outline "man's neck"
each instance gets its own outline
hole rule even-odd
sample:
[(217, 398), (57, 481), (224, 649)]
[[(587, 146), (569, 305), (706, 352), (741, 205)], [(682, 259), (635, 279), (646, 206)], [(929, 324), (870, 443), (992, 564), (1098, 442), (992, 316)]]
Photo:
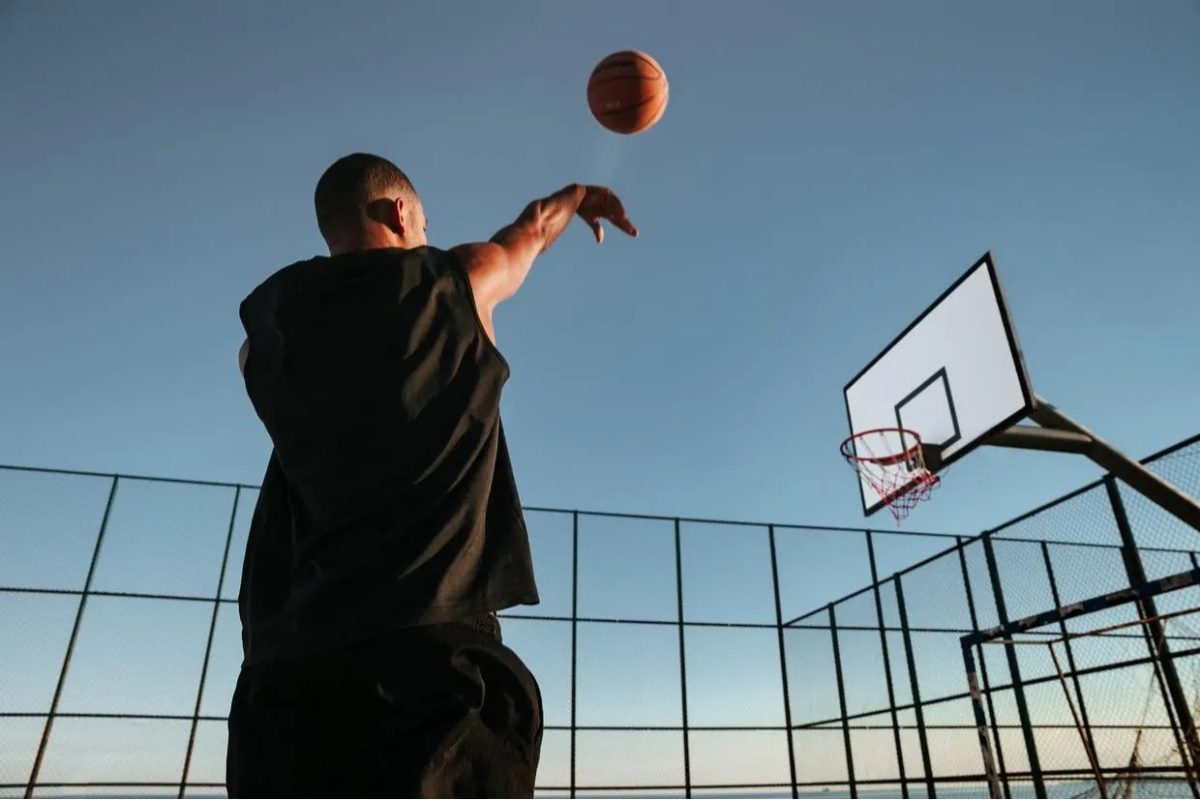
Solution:
[(338, 247), (330, 247), (330, 256), (361, 252), (372, 250), (401, 248), (399, 249), (411, 249), (411, 243), (391, 237), (375, 236), (367, 235), (360, 238), (343, 243), (339, 243)]

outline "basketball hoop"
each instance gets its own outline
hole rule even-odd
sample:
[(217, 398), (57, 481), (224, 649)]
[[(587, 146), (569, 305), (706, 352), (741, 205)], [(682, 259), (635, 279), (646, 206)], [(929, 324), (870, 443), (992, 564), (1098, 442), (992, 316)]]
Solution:
[(924, 450), (919, 435), (914, 431), (902, 428), (878, 428), (854, 434), (842, 442), (840, 450), (847, 462), (875, 492), (887, 506), (898, 523), (903, 520), (917, 503), (928, 499), (932, 491), (939, 483), (939, 478), (926, 467)]

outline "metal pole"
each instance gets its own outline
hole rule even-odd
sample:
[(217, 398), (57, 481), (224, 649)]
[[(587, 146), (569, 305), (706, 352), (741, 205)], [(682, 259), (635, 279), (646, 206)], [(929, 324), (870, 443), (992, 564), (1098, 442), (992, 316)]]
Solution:
[[(1047, 797), (1046, 791), (1033, 729), (1028, 709), (1018, 660), (1014, 646), (1006, 641), (1004, 645), (1011, 677), (1014, 696), (1016, 702), (1036, 797)], [(1005, 626), (1009, 623), (1002, 585), (995, 556), (991, 535), (990, 531), (981, 537), (983, 544), (1000, 625)]]
[(828, 612), (833, 651), (834, 663), (842, 725), (850, 798), (858, 798), (855, 777), (853, 755), (850, 733), (838, 637), (836, 617), (834, 604), (830, 603), (828, 607)]
[(677, 517), (674, 522), (677, 587), (679, 647), (681, 688), (681, 696), (685, 789), (685, 797), (691, 798), (692, 794), (690, 768), (690, 752), (687, 693), (684, 613), (681, 544), (681, 523)]
[[(1157, 654), (1151, 632), (1146, 626), (1141, 625), (1143, 640), (1149, 654), (1148, 658), (1160, 693), (1160, 699), (1168, 720), (1188, 783), (1193, 797), (1200, 797), (1200, 792), (1194, 779), (1192, 770), (1189, 766), (1189, 759), (1181, 728), (1172, 703)], [(1145, 609), (1138, 603), (1134, 607), (1140, 619), (1145, 617)]]
[(577, 690), (577, 667), (578, 585), (579, 518), (579, 511), (572, 511), (572, 600), (571, 623), (571, 668), (570, 733), (570, 798), (576, 797), (576, 752), (577, 706), (576, 702)]
[(1093, 440), (1086, 435), (1069, 431), (1028, 425), (1015, 425), (995, 434), (986, 441), (988, 445), (1009, 448), (1072, 453), (1088, 456)]
[(37, 781), (51, 734), (60, 699), (72, 658), (99, 556), (105, 535), (118, 485), (119, 478), (114, 476), (111, 485), (85, 581), (81, 594), (73, 626), (69, 638), (60, 672), (38, 748), (25, 791), (25, 798), (31, 798), (37, 785)]
[[(1079, 713), (1082, 725), (1081, 731), (1085, 736), (1083, 743), (1093, 768), (1101, 798), (1108, 798), (1108, 789), (1099, 765), (1098, 754), (1084, 696), (1078, 674), (1065, 619), (1059, 619), (1060, 632), (1064, 638), (1064, 645), (1075, 694), (1078, 699)], [(1062, 601), (1059, 593), (1047, 542), (1043, 540), (1040, 545), (1055, 608), (1062, 607)], [(1051, 654), (1057, 666), (1057, 656), (1051, 644)], [(1063, 673), (1059, 669), (1060, 681)], [(1068, 691), (1064, 683), (1064, 692)], [(1074, 704), (1071, 712), (1075, 713)]]
[(913, 702), (926, 785), (927, 797), (936, 799), (936, 788), (934, 780), (929, 749), (915, 661), (902, 585), (902, 576), (897, 572), (893, 577), (909, 675)]
[[(976, 655), (978, 660), (978, 668), (979, 676), (982, 680), (982, 688), (991, 722), (991, 728), (1000, 780), (1003, 786), (1005, 796), (1011, 795), (1004, 755), (993, 699), (990, 690), (990, 682), (982, 646), (977, 645)], [(959, 536), (959, 547), (958, 551), (971, 626), (974, 631), (980, 630), (977, 613), (973, 598), (973, 592), (965, 555), (966, 542)]]
[(989, 741), (987, 721), (982, 702), (982, 695), (976, 673), (976, 667), (970, 643), (964, 640), (962, 644), (962, 653), (975, 720), (977, 737), (991, 798), (1001, 798), (1005, 796), (1002, 792), (997, 775), (991, 746)]
[(213, 600), (213, 607), (194, 710), (177, 797), (181, 799), (185, 796), (196, 736), (213, 641), (217, 624), (223, 586), (240, 497), (241, 487), (237, 486), (235, 490), (232, 509), (227, 531), (216, 590)]
[(902, 798), (908, 799), (909, 793), (903, 755), (902, 743), (896, 706), (892, 674), (890, 664), (886, 622), (884, 617), (871, 530), (865, 530), (873, 592), (880, 639), (881, 652), (885, 675), (889, 709), (892, 723), (894, 743), (898, 767)]
[(1093, 461), (1181, 521), (1200, 532), (1200, 503), (1173, 485), (1164, 480), (1137, 461), (1128, 457), (1083, 426), (1038, 396), (1031, 417), (1041, 425), (1053, 429), (1063, 430), (1089, 437), (1092, 442), (1086, 453)]
[[(1200, 797), (1200, 786), (1196, 776), (1197, 762), (1200, 757), (1200, 744), (1187, 697), (1183, 690), (1158, 613), (1154, 597), (1145, 597), (1136, 601), (1142, 618), (1148, 620), (1145, 628), (1150, 654), (1155, 661), (1160, 684), (1169, 698), (1163, 697), (1177, 739), (1181, 758), (1193, 796)], [(1121, 551), (1128, 578), (1133, 586), (1144, 584), (1147, 580), (1139, 552), (1116, 481), (1112, 476), (1105, 476), (1104, 481), (1122, 544)], [(1175, 719), (1177, 715), (1179, 724), (1177, 729)]]
[(792, 799), (798, 798), (797, 776), (794, 746), (794, 735), (790, 705), (789, 681), (786, 657), (785, 639), (781, 606), (780, 587), (778, 572), (775, 533), (775, 526), (769, 525), (768, 530), (777, 631), (784, 706), (785, 722), (787, 730), (787, 738)]
[(1048, 649), (1071, 714), (1073, 722), (1084, 746), (1086, 755), (1101, 798), (1107, 798), (1107, 787), (1096, 752), (1092, 744), (1090, 731), (1085, 731), (1084, 725), (1066, 682), (1053, 642), (1046, 642)]

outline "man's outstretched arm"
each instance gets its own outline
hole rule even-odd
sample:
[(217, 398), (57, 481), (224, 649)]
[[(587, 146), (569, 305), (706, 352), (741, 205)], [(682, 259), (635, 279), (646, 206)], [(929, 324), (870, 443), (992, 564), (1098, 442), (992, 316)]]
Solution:
[(559, 237), (577, 214), (591, 227), (598, 243), (603, 241), (602, 220), (607, 220), (630, 236), (637, 236), (637, 231), (629, 220), (619, 199), (608, 188), (573, 184), (548, 197), (530, 203), (516, 221), (497, 232), (489, 242), (460, 245), (452, 250), (462, 259), (470, 280), (478, 312), (489, 337), (493, 339), (492, 313), (499, 303), (515, 294), (524, 281), (537, 257)]

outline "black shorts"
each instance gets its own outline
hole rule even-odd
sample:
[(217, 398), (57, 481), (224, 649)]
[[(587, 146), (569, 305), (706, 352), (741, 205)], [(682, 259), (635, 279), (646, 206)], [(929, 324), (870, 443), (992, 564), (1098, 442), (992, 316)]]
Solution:
[(459, 625), (434, 625), (405, 629), (345, 650), (257, 664), (241, 670), (229, 718), (227, 786), (230, 797), (532, 797), (543, 731), (540, 693), (536, 681), (518, 657), (494, 636)]

